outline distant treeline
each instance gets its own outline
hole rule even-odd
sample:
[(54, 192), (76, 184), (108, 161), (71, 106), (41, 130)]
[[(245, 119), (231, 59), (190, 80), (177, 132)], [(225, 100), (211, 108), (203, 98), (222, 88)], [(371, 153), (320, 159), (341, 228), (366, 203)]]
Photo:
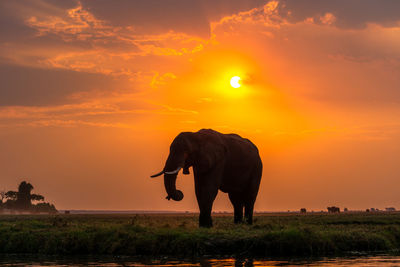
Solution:
[[(19, 184), (18, 191), (0, 191), (0, 212), (10, 211), (12, 212), (17, 211), (21, 212), (42, 213), (57, 213), (57, 210), (54, 205), (43, 201), (45, 200), (44, 196), (37, 194), (32, 194), (31, 192), (34, 188), (29, 182), (24, 181)], [(36, 204), (31, 204), (33, 200)]]

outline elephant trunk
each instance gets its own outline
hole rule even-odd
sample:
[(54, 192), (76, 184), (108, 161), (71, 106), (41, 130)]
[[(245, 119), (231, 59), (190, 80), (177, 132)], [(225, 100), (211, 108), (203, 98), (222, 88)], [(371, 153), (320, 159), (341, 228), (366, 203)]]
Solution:
[(172, 199), (176, 201), (180, 201), (182, 200), (184, 195), (183, 194), (181, 191), (176, 189), (176, 184), (177, 174), (164, 174), (164, 183), (167, 194), (168, 194), (166, 198), (169, 200)]
[(176, 182), (177, 176), (180, 170), (184, 164), (184, 159), (183, 155), (180, 154), (182, 153), (170, 153), (170, 154), (167, 159), (164, 169), (164, 183), (167, 194), (168, 194), (166, 198), (169, 200), (172, 199), (176, 201), (179, 201), (183, 199), (183, 193), (179, 190), (176, 189)]

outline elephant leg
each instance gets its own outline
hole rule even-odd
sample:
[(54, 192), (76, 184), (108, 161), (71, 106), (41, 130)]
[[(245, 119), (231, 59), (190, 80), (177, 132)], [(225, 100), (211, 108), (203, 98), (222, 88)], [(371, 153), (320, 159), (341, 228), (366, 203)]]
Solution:
[(229, 198), (234, 208), (234, 222), (235, 224), (240, 223), (243, 221), (243, 201), (240, 193), (229, 193)]
[(247, 192), (248, 193), (245, 198), (245, 204), (244, 202), (245, 208), (245, 218), (247, 223), (251, 225), (253, 222), (253, 214), (254, 206), (257, 196), (259, 188), (262, 172), (262, 168), (255, 168), (252, 174), (251, 184), (250, 182)]
[(212, 207), (214, 201), (216, 197), (218, 192), (218, 188), (216, 186), (215, 188), (205, 187), (200, 188), (199, 186), (196, 186), (196, 196), (199, 207), (200, 212), (199, 219), (199, 226), (202, 227), (206, 227), (208, 228), (213, 226), (211, 215)]
[(213, 226), (211, 215), (212, 207), (214, 201), (218, 191), (216, 189), (215, 192), (206, 192), (205, 194), (201, 194), (200, 197), (197, 197), (198, 202), (200, 211), (199, 220), (199, 226), (202, 227), (206, 227), (208, 228)]
[[(250, 191), (248, 195), (246, 197), (244, 203), (245, 215), (245, 219), (247, 223), (251, 225), (253, 222), (253, 214), (254, 206), (256, 199), (258, 191), (258, 190), (256, 192), (248, 190)], [(258, 187), (256, 188), (258, 189)]]
[(247, 223), (251, 225), (253, 222), (253, 214), (254, 204), (254, 200), (253, 202), (249, 201), (250, 202), (245, 203), (245, 218)]

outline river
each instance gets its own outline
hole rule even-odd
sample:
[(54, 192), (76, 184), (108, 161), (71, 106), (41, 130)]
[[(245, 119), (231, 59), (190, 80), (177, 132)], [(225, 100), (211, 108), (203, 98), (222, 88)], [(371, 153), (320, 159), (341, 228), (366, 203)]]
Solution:
[(213, 259), (181, 260), (171, 260), (167, 259), (161, 260), (142, 259), (126, 257), (79, 257), (63, 258), (41, 257), (26, 255), (0, 255), (0, 265), (3, 266), (111, 266), (181, 266), (179, 267), (188, 266), (238, 266), (242, 267), (261, 266), (400, 266), (400, 256), (381, 255), (377, 256), (361, 256), (328, 258), (312, 259), (263, 259), (237, 259), (231, 258)]

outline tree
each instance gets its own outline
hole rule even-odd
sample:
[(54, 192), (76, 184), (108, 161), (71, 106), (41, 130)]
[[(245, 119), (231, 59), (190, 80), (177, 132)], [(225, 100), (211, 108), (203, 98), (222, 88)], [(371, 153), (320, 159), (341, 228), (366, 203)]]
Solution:
[[(8, 209), (15, 210), (22, 210), (34, 212), (41, 212), (56, 213), (58, 212), (54, 205), (50, 203), (45, 203), (44, 201), (45, 199), (43, 195), (37, 194), (32, 194), (31, 192), (34, 187), (29, 183), (24, 181), (19, 184), (18, 191), (9, 191), (4, 194), (4, 198), (7, 198), (7, 200), (2, 206)], [(32, 204), (32, 201), (36, 201), (40, 203)]]
[(25, 182), (27, 181), (22, 181), (24, 182), (21, 182), (18, 188), (18, 192), (14, 191), (9, 191), (6, 193), (6, 197), (10, 200), (15, 202), (16, 203), (11, 203), (9, 204), (14, 204), (15, 208), (18, 209), (25, 210), (29, 210), (33, 207), (32, 206), (31, 200), (38, 201), (43, 201), (44, 197), (41, 195), (35, 194), (31, 194), (31, 190), (32, 191), (34, 187), (29, 183)]
[(6, 192), (6, 197), (7, 199), (15, 201), (17, 198), (17, 192), (13, 191), (10, 191)]
[(26, 210), (30, 208), (31, 206), (31, 192), (33, 188), (33, 187), (31, 184), (24, 181), (22, 181), (18, 188), (16, 204), (19, 209), (23, 209)]
[(32, 194), (31, 196), (31, 200), (36, 201), (44, 201), (44, 196), (37, 194)]
[(1, 192), (0, 190), (0, 204), (4, 204), (3, 203), (6, 198), (6, 191), (2, 190)]
[(4, 209), (4, 201), (6, 198), (6, 193), (3, 189), (3, 191), (0, 191), (0, 211)]

